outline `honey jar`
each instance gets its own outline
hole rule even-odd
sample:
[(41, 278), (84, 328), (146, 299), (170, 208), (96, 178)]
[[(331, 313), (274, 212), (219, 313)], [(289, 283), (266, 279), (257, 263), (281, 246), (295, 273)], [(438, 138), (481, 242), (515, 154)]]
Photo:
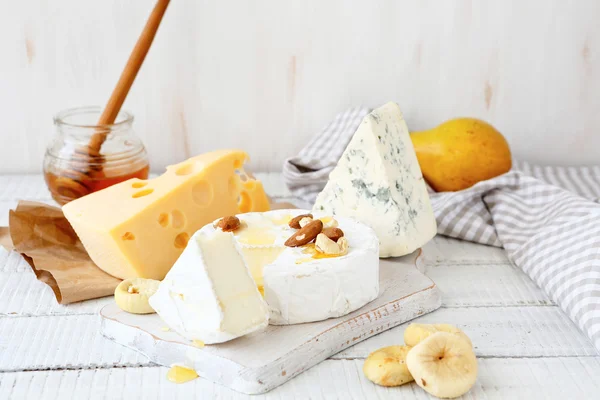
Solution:
[(54, 119), (56, 134), (46, 150), (43, 167), (45, 180), (54, 200), (62, 205), (85, 195), (132, 178), (147, 179), (149, 171), (149, 165), (145, 147), (133, 131), (133, 115), (125, 111), (119, 113), (113, 124), (97, 125), (102, 111), (101, 107), (81, 107), (65, 110), (57, 114)]

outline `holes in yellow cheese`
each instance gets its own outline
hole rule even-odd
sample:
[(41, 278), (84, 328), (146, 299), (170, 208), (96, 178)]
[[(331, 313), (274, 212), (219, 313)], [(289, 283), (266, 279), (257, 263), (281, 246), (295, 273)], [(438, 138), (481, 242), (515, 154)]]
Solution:
[(186, 232), (182, 232), (176, 236), (174, 242), (174, 246), (179, 249), (184, 249), (186, 246), (189, 240), (189, 236)]
[(244, 182), (244, 187), (249, 190), (251, 191), (255, 189), (256, 187), (256, 181), (252, 180), (250, 181)]
[(184, 214), (179, 210), (175, 210), (171, 212), (171, 224), (173, 228), (178, 229), (182, 228), (184, 227), (186, 222), (186, 218)]
[(183, 176), (191, 174), (193, 172), (194, 166), (190, 163), (191, 164), (186, 164), (178, 168), (175, 172), (175, 174), (179, 176)]
[(233, 196), (237, 193), (238, 189), (237, 179), (236, 176), (231, 176), (228, 181), (228, 191), (231, 196)]
[(205, 180), (201, 180), (194, 184), (192, 188), (192, 196), (194, 203), (201, 206), (205, 206), (209, 204), (213, 197), (213, 189), (210, 183)]
[(245, 172), (245, 171), (238, 169), (234, 170), (235, 174), (239, 176), (241, 181), (244, 182), (248, 181), (249, 179), (248, 175)]
[(158, 223), (163, 227), (167, 227), (169, 223), (169, 215), (165, 213), (161, 213), (158, 217)]
[(124, 241), (135, 240), (135, 235), (133, 233), (129, 232), (125, 232), (122, 236), (121, 239)]
[(240, 212), (245, 213), (250, 211), (252, 206), (252, 202), (250, 197), (248, 193), (246, 191), (242, 191), (239, 196), (238, 201), (238, 208)]
[(137, 192), (132, 195), (133, 198), (138, 198), (149, 195), (150, 194), (155, 190), (150, 188), (149, 189), (145, 189)]
[(132, 184), (132, 188), (137, 189), (137, 188), (141, 188), (147, 185), (147, 182), (136, 182)]

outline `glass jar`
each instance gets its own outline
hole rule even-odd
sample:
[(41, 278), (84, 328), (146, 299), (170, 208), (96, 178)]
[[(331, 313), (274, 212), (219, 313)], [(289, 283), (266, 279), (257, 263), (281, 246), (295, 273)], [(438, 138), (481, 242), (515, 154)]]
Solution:
[(103, 110), (99, 107), (81, 107), (62, 111), (55, 116), (54, 121), (56, 134), (47, 149), (44, 160), (44, 172), (45, 180), (54, 200), (63, 205), (70, 201), (120, 182), (133, 178), (147, 179), (149, 171), (149, 165), (146, 151), (141, 141), (132, 130), (133, 116), (125, 111), (121, 111), (112, 125), (96, 125)]

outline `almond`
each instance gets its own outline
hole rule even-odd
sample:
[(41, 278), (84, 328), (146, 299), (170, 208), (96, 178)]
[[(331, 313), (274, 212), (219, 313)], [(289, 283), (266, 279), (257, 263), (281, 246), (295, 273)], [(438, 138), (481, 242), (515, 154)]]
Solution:
[(340, 229), (336, 227), (327, 227), (322, 230), (323, 235), (324, 234), (330, 239), (335, 242), (337, 242), (340, 238), (344, 236), (344, 232)]
[(240, 226), (241, 224), (239, 219), (235, 216), (226, 216), (228, 217), (224, 217), (217, 222), (215, 226), (216, 228), (220, 228), (223, 232), (229, 232), (237, 230)]
[(300, 222), (303, 218), (307, 218), (307, 217), (312, 219), (314, 215), (310, 214), (301, 214), (303, 215), (299, 215), (294, 218), (290, 220), (289, 225), (290, 228), (297, 229), (301, 229)]
[(309, 223), (313, 221), (313, 219), (309, 217), (305, 217), (301, 219), (299, 223), (300, 227), (301, 228), (302, 228)]
[(318, 220), (313, 220), (298, 231), (293, 234), (285, 243), (286, 246), (291, 247), (296, 247), (304, 245), (312, 242), (323, 229), (323, 225), (322, 221)]

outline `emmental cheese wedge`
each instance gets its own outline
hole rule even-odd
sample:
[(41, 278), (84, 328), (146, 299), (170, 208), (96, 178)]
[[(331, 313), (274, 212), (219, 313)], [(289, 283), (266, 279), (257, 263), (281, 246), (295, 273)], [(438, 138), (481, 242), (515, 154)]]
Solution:
[(122, 279), (138, 277), (162, 280), (184, 250), (190, 237), (203, 226), (219, 217), (252, 211), (268, 211), (269, 203), (261, 183), (245, 174), (242, 168), (249, 155), (239, 150), (221, 150), (200, 155), (179, 164), (169, 166), (164, 174), (154, 179), (148, 180), (131, 179), (73, 201), (63, 206), (63, 212), (81, 240), (91, 259), (102, 269), (111, 275)]

